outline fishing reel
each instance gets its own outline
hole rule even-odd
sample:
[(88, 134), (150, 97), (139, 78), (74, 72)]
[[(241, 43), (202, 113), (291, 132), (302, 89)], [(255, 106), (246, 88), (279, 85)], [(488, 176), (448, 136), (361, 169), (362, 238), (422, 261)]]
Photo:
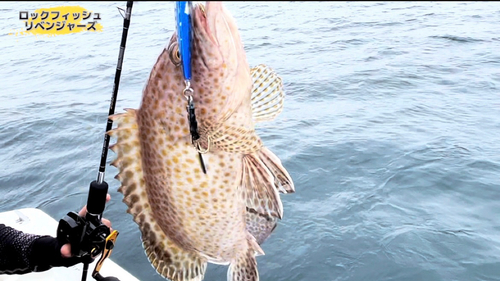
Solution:
[(91, 263), (95, 257), (102, 253), (101, 257), (97, 263), (92, 275), (96, 280), (103, 281), (120, 281), (114, 277), (102, 277), (99, 272), (103, 262), (111, 253), (115, 243), (118, 233), (116, 230), (111, 233), (109, 228), (100, 220), (105, 207), (108, 184), (105, 182), (100, 183), (93, 181), (90, 185), (87, 206), (87, 213), (84, 218), (75, 212), (70, 212), (60, 220), (57, 230), (57, 238), (60, 244), (70, 243), (71, 247), (71, 252), (72, 256), (82, 258), (84, 265), (83, 275), (82, 280), (86, 280), (86, 276), (89, 263)]
[(93, 258), (100, 254), (104, 250), (106, 239), (110, 234), (110, 229), (102, 223), (101, 216), (104, 210), (106, 197), (108, 188), (107, 183), (98, 184), (96, 181), (93, 181), (90, 186), (87, 204), (87, 213), (85, 217), (81, 217), (77, 212), (70, 212), (59, 221), (57, 232), (57, 238), (61, 244), (70, 243), (72, 256), (80, 257), (89, 256)]
[(89, 256), (93, 258), (101, 253), (105, 247), (106, 238), (110, 235), (110, 231), (108, 227), (102, 223), (98, 216), (89, 213), (84, 217), (79, 216), (79, 214), (75, 212), (70, 212), (60, 220), (57, 232), (57, 238), (61, 244), (70, 243), (72, 256), (79, 257)]

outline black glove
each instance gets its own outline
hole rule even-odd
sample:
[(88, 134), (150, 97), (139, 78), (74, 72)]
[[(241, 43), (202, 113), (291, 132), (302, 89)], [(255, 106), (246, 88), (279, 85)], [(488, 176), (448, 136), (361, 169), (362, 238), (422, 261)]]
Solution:
[(53, 237), (49, 236), (42, 236), (34, 241), (33, 244), (30, 256), (30, 264), (35, 266), (33, 271), (44, 271), (49, 269), (52, 267), (61, 267), (59, 266), (69, 267), (79, 263), (86, 261), (81, 257), (72, 257), (68, 258), (62, 257), (61, 252), (61, 248), (63, 245), (59, 243), (57, 239)]
[[(23, 274), (35, 271), (44, 271), (54, 267), (63, 266), (68, 267), (78, 263), (87, 261), (83, 258), (65, 258), (61, 256), (61, 248), (63, 245), (58, 242), (56, 238), (49, 236), (44, 236), (25, 233), (0, 223), (0, 274)], [(88, 262), (92, 262), (92, 258), (88, 257)]]

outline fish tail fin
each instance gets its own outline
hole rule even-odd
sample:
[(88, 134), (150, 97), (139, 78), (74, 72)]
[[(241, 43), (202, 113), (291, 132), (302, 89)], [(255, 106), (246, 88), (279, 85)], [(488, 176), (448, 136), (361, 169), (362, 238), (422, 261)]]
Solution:
[(117, 142), (110, 147), (117, 155), (116, 159), (111, 163), (120, 170), (116, 177), (121, 183), (121, 187), (117, 190), (124, 195), (123, 201), (128, 207), (126, 211), (132, 215), (134, 220), (138, 225), (142, 233), (141, 237), (146, 254), (152, 265), (159, 274), (173, 281), (202, 281), (206, 269), (207, 263), (204, 258), (193, 252), (185, 250), (178, 246), (163, 233), (153, 216), (147, 195), (143, 172), (139, 134), (139, 130), (137, 122), (136, 110), (130, 109), (125, 113), (116, 114), (109, 117), (111, 120), (116, 121), (117, 125), (115, 129), (108, 131), (109, 135), (117, 138)]
[(249, 234), (248, 241), (248, 247), (239, 255), (233, 260), (232, 260), (228, 270), (227, 277), (227, 281), (259, 281), (259, 275), (257, 266), (256, 255), (264, 255), (263, 251), (252, 236)]

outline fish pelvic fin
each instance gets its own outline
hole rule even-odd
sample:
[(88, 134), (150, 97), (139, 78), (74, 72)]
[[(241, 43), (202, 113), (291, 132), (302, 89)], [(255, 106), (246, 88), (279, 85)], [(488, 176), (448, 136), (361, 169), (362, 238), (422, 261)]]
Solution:
[(293, 180), (287, 171), (282, 164), (280, 159), (271, 151), (267, 147), (262, 147), (259, 152), (259, 156), (261, 160), (269, 170), (270, 170), (274, 177), (275, 183), (275, 187), (282, 193), (294, 193), (295, 191)]
[(250, 154), (243, 155), (243, 162), (242, 185), (247, 207), (254, 210), (258, 213), (276, 217), (281, 219), (283, 214), (283, 208), (281, 200), (279, 196), (278, 190), (275, 186), (275, 180), (273, 175), (260, 158), (258, 153), (254, 153)]
[(253, 83), (252, 86), (252, 93), (251, 97), (252, 115), (254, 122), (259, 122), (270, 121), (276, 118), (280, 114), (283, 109), (285, 94), (283, 87), (282, 79), (268, 66), (261, 64), (254, 67), (250, 70)]
[(243, 252), (239, 255), (233, 260), (232, 260), (227, 273), (227, 281), (259, 281), (259, 275), (257, 266), (256, 255), (263, 255), (264, 253), (253, 237), (249, 235), (247, 240), (248, 244), (247, 250)]
[(202, 281), (207, 265), (207, 261), (196, 253), (182, 249), (172, 241), (164, 234), (154, 218), (147, 196), (143, 172), (139, 134), (139, 130), (136, 117), (136, 110), (132, 109), (128, 109), (126, 113), (115, 114), (109, 118), (117, 123), (117, 128), (109, 131), (109, 135), (117, 138), (117, 142), (109, 148), (117, 154), (117, 158), (111, 164), (117, 167), (119, 171), (116, 177), (121, 183), (121, 187), (117, 190), (124, 195), (123, 201), (128, 207), (126, 211), (132, 215), (134, 220), (138, 225), (142, 235), (141, 239), (147, 256), (152, 265), (159, 274), (168, 279), (174, 281)]
[(266, 216), (276, 217), (280, 219), (283, 217), (283, 208), (281, 200), (279, 196), (279, 192), (286, 193), (292, 193), (295, 191), (292, 179), (286, 170), (282, 165), (278, 157), (265, 147), (261, 147), (261, 149), (254, 153), (243, 155), (243, 162), (242, 184), (245, 195), (246, 204), (247, 208), (252, 209), (257, 213)]
[(247, 207), (246, 210), (246, 228), (249, 233), (254, 237), (259, 245), (263, 243), (267, 239), (277, 226), (277, 218), (266, 214), (259, 213), (255, 210)]

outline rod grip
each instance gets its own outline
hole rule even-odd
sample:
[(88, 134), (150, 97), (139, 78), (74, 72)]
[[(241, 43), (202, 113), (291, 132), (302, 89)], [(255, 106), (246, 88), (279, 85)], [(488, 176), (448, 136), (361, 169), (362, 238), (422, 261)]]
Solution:
[(88, 213), (95, 215), (100, 215), (104, 212), (106, 202), (106, 198), (108, 191), (108, 184), (104, 181), (100, 184), (95, 180), (90, 183), (87, 205), (87, 209)]

